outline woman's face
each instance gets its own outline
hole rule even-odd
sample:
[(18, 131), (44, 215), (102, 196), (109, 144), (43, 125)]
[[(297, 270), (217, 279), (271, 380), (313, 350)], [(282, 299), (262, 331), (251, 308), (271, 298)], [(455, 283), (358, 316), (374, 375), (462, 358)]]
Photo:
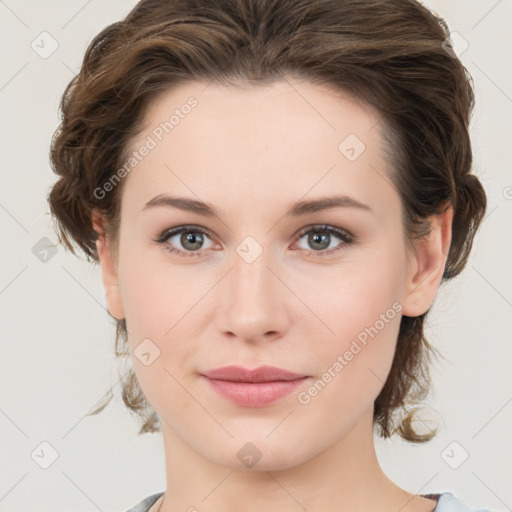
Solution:
[[(126, 318), (135, 371), (145, 395), (160, 417), (165, 439), (184, 444), (210, 461), (233, 468), (251, 467), (247, 455), (259, 459), (256, 469), (284, 469), (305, 461), (338, 443), (368, 442), (374, 403), (391, 367), (401, 316), (419, 305), (410, 292), (417, 284), (418, 261), (408, 257), (401, 218), (401, 201), (390, 180), (378, 115), (372, 110), (310, 82), (283, 81), (261, 87), (223, 88), (203, 83), (186, 84), (157, 98), (147, 113), (144, 130), (130, 146), (133, 155), (122, 196), (117, 283), (107, 296), (112, 315)], [(286, 395), (278, 396), (286, 384), (228, 384), (230, 398), (202, 374), (231, 364), (250, 369), (272, 365), (306, 377), (291, 384)], [(179, 228), (178, 233), (164, 234), (172, 228)]]

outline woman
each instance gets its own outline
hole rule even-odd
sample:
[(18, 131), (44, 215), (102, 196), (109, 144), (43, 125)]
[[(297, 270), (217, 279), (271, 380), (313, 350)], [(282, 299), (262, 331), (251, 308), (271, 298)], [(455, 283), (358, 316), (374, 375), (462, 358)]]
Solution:
[(101, 267), (108, 309), (117, 326), (116, 354), (130, 354), (134, 366), (123, 382), (123, 401), (142, 418), (141, 432), (163, 431), (168, 488), (141, 501), (129, 512), (191, 510), (336, 510), (424, 512), (472, 509), (451, 493), (416, 495), (398, 487), (381, 469), (374, 448), (373, 431), (384, 438), (396, 435), (410, 442), (428, 442), (436, 433), (418, 431), (415, 406), (428, 392), (428, 365), (431, 348), (423, 333), (423, 324), (441, 282), (457, 276), (464, 267), (486, 207), (485, 191), (471, 171), (471, 147), (467, 127), (474, 99), (467, 73), (450, 48), (447, 29), (433, 14), (414, 0), (218, 0), (141, 0), (125, 19), (106, 28), (89, 44), (81, 71), (63, 94), (61, 124), (51, 145), (52, 166), (59, 177), (48, 198), (61, 241), (73, 252), (73, 242)]

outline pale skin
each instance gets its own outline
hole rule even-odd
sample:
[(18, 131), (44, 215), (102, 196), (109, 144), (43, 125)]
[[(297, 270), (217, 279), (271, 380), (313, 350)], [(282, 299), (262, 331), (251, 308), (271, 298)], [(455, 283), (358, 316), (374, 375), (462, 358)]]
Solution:
[[(202, 511), (289, 512), (296, 511), (431, 512), (436, 502), (400, 488), (385, 475), (376, 456), (372, 427), (373, 405), (391, 368), (401, 315), (418, 316), (430, 308), (441, 280), (451, 239), (452, 208), (431, 218), (432, 232), (412, 249), (404, 238), (400, 197), (388, 178), (392, 170), (384, 152), (379, 113), (347, 97), (335, 96), (325, 87), (294, 79), (257, 87), (233, 88), (195, 82), (165, 93), (154, 101), (145, 118), (145, 128), (130, 147), (136, 151), (159, 124), (192, 95), (199, 103), (126, 175), (122, 197), (118, 254), (109, 239), (100, 235), (97, 245), (108, 309), (116, 319), (126, 318), (134, 368), (143, 391), (160, 418), (165, 449), (167, 488), (150, 512)], [(310, 376), (298, 390), (269, 406), (254, 408), (238, 406), (213, 391), (197, 372), (233, 364), (252, 369), (267, 364)], [(364, 328), (373, 324), (397, 302), (403, 309), (305, 406), (296, 397), (322, 376)], [(295, 217), (284, 216), (291, 204), (337, 194), (351, 197), (370, 209), (344, 205)], [(219, 219), (166, 206), (143, 209), (145, 204), (160, 193), (207, 202), (218, 212)], [(207, 231), (192, 250), (178, 233), (159, 245), (152, 240), (167, 229), (181, 226), (200, 227)], [(321, 236), (320, 224), (348, 231), (355, 239), (350, 245), (333, 234), (326, 236), (325, 249), (316, 247), (301, 230), (308, 227)], [(144, 366), (132, 352), (147, 337), (161, 350), (152, 365)], [(337, 147), (350, 134), (356, 134), (367, 148), (352, 162)], [(235, 249), (250, 235), (264, 251), (250, 264)], [(236, 455), (250, 441), (263, 455), (249, 470)], [(94, 228), (102, 235), (105, 226), (100, 215), (94, 215)], [(200, 257), (170, 254), (164, 246), (190, 253), (200, 253)]]

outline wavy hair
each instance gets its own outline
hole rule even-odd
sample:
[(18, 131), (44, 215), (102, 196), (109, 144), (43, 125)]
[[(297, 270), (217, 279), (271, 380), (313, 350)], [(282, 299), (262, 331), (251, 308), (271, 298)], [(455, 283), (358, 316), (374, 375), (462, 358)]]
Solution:
[[(80, 71), (67, 85), (60, 102), (61, 122), (52, 139), (49, 159), (58, 178), (47, 197), (60, 242), (74, 254), (77, 246), (89, 261), (99, 262), (95, 244), (98, 236), (92, 225), (93, 208), (102, 212), (107, 220), (107, 236), (117, 241), (123, 181), (101, 200), (93, 192), (104, 185), (121, 166), (130, 141), (138, 133), (145, 112), (158, 95), (177, 85), (200, 80), (230, 85), (263, 84), (289, 76), (305, 78), (315, 84), (328, 85), (376, 108), (384, 121), (388, 151), (393, 163), (392, 180), (402, 200), (404, 231), (410, 241), (428, 234), (428, 218), (450, 205), (454, 208), (453, 231), (443, 282), (457, 276), (466, 265), (475, 235), (486, 211), (486, 195), (478, 178), (471, 173), (472, 155), (468, 126), (474, 100), (470, 75), (448, 45), (449, 32), (445, 22), (415, 0), (169, 0), (141, 0), (122, 20), (109, 25), (93, 38), (86, 51)], [(423, 435), (412, 425), (419, 406), (429, 391), (429, 364), (435, 351), (424, 335), (425, 313), (419, 317), (402, 317), (394, 358), (388, 378), (374, 404), (374, 424), (382, 438), (397, 434), (409, 442), (424, 442), (435, 436), (435, 429)], [(159, 431), (157, 415), (144, 396), (132, 368), (122, 378), (122, 400), (141, 419), (140, 433)], [(115, 355), (121, 358), (129, 354), (125, 319), (116, 322)], [(112, 398), (111, 394), (92, 414), (101, 411)]]

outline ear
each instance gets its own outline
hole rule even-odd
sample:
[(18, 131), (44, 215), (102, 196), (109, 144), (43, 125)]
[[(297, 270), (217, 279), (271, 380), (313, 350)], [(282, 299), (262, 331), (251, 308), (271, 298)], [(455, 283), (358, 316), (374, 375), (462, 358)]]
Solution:
[(112, 244), (106, 235), (106, 219), (104, 215), (95, 209), (92, 215), (93, 228), (97, 232), (99, 236), (96, 242), (96, 246), (102, 275), (102, 279), (109, 313), (118, 320), (125, 319), (124, 310), (122, 305), (118, 283), (117, 272), (117, 264), (112, 249)]
[(431, 225), (431, 231), (428, 236), (423, 239), (414, 242), (414, 247), (409, 256), (408, 274), (404, 297), (402, 302), (403, 306), (403, 312), (404, 316), (417, 317), (426, 312), (432, 305), (443, 275), (451, 242), (452, 232), (453, 208), (449, 206), (441, 213), (429, 218)]

